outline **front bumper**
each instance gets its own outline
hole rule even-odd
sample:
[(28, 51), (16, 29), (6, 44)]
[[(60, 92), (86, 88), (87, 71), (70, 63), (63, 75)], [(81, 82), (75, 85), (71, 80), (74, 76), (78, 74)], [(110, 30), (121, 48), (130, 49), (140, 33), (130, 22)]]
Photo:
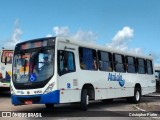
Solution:
[(32, 104), (50, 104), (48, 103), (53, 104), (58, 104), (60, 100), (60, 91), (58, 90), (57, 90), (50, 92), (51, 93), (36, 95), (13, 95), (11, 96), (12, 104), (17, 105), (24, 105), (26, 100), (27, 102), (28, 100), (32, 101)]
[(0, 87), (5, 88), (10, 88), (10, 83), (4, 83), (0, 82)]

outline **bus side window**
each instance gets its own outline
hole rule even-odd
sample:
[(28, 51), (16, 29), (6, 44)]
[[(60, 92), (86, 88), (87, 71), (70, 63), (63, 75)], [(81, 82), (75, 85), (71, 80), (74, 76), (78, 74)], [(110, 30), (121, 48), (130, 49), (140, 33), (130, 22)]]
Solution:
[(112, 71), (113, 70), (112, 63), (112, 54), (107, 52), (99, 51), (98, 52), (99, 65), (99, 69), (102, 71)]
[(126, 68), (125, 67), (125, 60), (123, 55), (118, 54), (114, 54), (114, 68), (116, 72), (125, 72)]
[(147, 73), (146, 72), (145, 67), (145, 60), (141, 58), (137, 58), (137, 65), (138, 73), (143, 74)]
[(80, 68), (84, 70), (97, 70), (98, 69), (97, 66), (97, 59), (96, 50), (88, 48), (80, 47), (79, 50), (79, 56), (80, 64)]
[(146, 60), (146, 66), (148, 75), (149, 74), (153, 74), (153, 70), (152, 61), (150, 60)]
[(127, 69), (126, 67), (128, 73), (136, 73), (136, 67), (135, 62), (135, 58), (130, 56), (128, 56), (126, 57), (127, 67), (126, 65)]
[(75, 72), (75, 64), (74, 53), (72, 52), (59, 50), (58, 53), (58, 69), (59, 75), (61, 75), (72, 72)]

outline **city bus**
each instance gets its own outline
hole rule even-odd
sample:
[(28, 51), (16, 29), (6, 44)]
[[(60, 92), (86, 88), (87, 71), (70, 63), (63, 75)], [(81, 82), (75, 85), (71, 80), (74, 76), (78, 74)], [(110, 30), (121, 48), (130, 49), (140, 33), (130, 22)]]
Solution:
[(156, 86), (153, 64), (153, 60), (151, 56), (138, 55), (133, 53), (125, 52), (118, 50), (112, 49), (105, 46), (100, 46), (83, 42), (78, 41), (68, 37), (52, 37), (48, 38), (43, 38), (31, 40), (19, 43), (15, 46), (13, 61), (13, 68), (11, 86), (11, 94), (12, 104), (15, 105), (41, 104), (45, 104), (46, 108), (53, 108), (55, 104), (68, 103), (80, 103), (80, 107), (83, 111), (88, 109), (88, 105), (91, 100), (100, 100), (105, 101), (116, 98), (126, 98), (129, 102), (138, 103), (143, 95), (150, 93), (155, 92), (156, 89), (155, 84)]
[(0, 91), (9, 91), (10, 89), (10, 83), (12, 72), (12, 64), (13, 50), (3, 49), (2, 49), (0, 53), (0, 59), (1, 57), (0, 66)]

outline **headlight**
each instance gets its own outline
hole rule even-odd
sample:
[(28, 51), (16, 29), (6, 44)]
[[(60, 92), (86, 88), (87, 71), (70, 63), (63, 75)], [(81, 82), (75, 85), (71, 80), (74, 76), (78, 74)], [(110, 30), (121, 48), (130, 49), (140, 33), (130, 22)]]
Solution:
[(10, 91), (12, 95), (15, 95), (15, 93), (11, 85), (10, 87)]
[(55, 82), (54, 82), (50, 84), (45, 91), (44, 94), (46, 94), (52, 91), (52, 90), (54, 86)]

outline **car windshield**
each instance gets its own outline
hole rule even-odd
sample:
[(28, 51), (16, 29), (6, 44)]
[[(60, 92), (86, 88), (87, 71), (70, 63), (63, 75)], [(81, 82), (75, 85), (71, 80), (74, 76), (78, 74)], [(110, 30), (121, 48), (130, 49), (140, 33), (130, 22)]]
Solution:
[(14, 55), (13, 72), (13, 82), (16, 83), (36, 83), (44, 81), (48, 79), (53, 76), (54, 72), (54, 50), (53, 48), (45, 47), (46, 48), (35, 49), (22, 51)]

